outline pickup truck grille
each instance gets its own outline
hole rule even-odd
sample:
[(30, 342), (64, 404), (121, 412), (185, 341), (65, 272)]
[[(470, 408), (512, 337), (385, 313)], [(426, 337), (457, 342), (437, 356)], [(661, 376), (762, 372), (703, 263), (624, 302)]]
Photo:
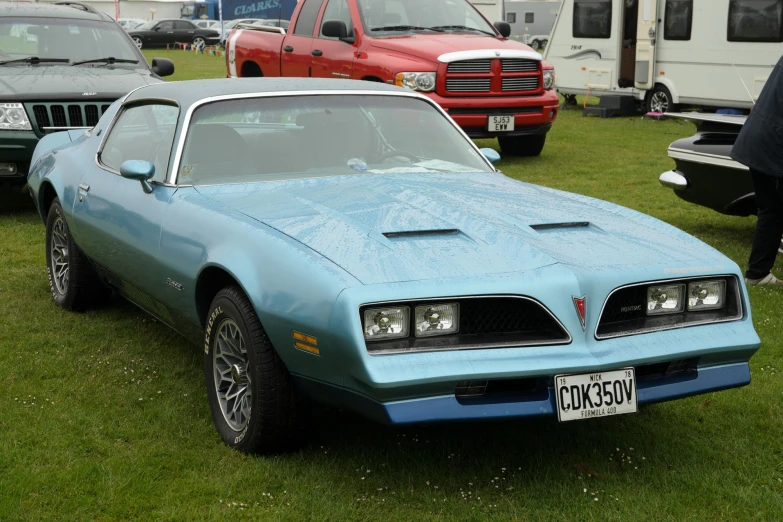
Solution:
[(447, 67), (445, 87), (446, 92), (441, 94), (468, 94), (495, 93), (504, 95), (515, 94), (533, 94), (540, 91), (542, 86), (540, 62), (535, 60), (519, 59), (485, 59), (483, 60), (468, 60), (449, 63)]
[(28, 113), (32, 113), (34, 126), (37, 132), (42, 135), (72, 128), (87, 128), (95, 126), (104, 112), (109, 108), (111, 101), (88, 103), (69, 102), (59, 103), (36, 103), (26, 104)]

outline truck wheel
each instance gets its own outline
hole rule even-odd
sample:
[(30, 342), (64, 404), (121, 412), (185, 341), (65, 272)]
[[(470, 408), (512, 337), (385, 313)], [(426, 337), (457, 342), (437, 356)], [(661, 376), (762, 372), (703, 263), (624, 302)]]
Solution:
[(98, 278), (88, 260), (78, 247), (73, 240), (61, 206), (58, 198), (55, 198), (50, 206), (47, 218), (46, 231), (46, 257), (48, 274), (51, 293), (57, 306), (73, 311), (83, 311), (92, 306), (106, 302), (112, 293)]
[(656, 85), (648, 94), (646, 100), (646, 108), (647, 112), (661, 113), (672, 112), (676, 112), (676, 107), (672, 100), (672, 96), (669, 89), (662, 85)]
[(139, 37), (135, 36), (131, 38), (138, 49), (142, 49), (143, 45), (142, 39)]
[(546, 135), (529, 135), (531, 136), (508, 137), (499, 137), (498, 140), (501, 150), (505, 155), (524, 157), (532, 157), (540, 155), (544, 147), (546, 139)]
[(238, 286), (230, 286), (218, 292), (210, 307), (205, 332), (204, 374), (212, 417), (218, 433), (226, 444), (243, 452), (268, 454), (294, 450), (301, 444), (304, 431), (303, 405), (289, 373), (273, 347), (248, 298)]

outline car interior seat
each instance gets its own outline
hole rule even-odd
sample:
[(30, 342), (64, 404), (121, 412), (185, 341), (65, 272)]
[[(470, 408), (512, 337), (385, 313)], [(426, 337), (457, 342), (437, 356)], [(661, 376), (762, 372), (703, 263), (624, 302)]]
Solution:
[(249, 166), (247, 146), (244, 140), (237, 130), (225, 124), (205, 124), (195, 124), (191, 129), (185, 143), (185, 152), (179, 174), (180, 180), (201, 181), (208, 179), (230, 178), (249, 174)]

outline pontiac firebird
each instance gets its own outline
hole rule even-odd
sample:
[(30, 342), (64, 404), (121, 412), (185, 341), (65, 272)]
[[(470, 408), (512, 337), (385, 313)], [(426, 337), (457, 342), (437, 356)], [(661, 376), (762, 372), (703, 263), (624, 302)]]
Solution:
[(749, 360), (759, 346), (741, 273), (734, 263), (709, 246), (661, 221), (610, 203), (512, 180), (493, 167), (497, 152), (477, 148), (438, 105), (416, 93), (381, 84), (311, 79), (251, 79), (183, 82), (142, 87), (114, 103), (94, 128), (49, 134), (38, 145), (29, 177), (30, 192), (46, 225), (46, 255), (51, 292), (58, 306), (80, 312), (116, 292), (203, 347), (205, 380), (215, 428), (227, 444), (243, 451), (267, 453), (291, 449), (301, 440), (307, 400), (340, 406), (390, 424), (550, 415), (562, 422), (636, 412), (640, 405), (745, 385), (750, 381)]

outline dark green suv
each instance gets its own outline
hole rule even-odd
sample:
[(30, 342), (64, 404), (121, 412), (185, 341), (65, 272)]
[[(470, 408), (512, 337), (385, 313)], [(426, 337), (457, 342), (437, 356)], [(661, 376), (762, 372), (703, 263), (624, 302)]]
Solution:
[(151, 67), (124, 30), (110, 17), (85, 4), (74, 2), (51, 3), (0, 2), (0, 185), (24, 185), (33, 151), (39, 139), (45, 135), (56, 131), (93, 127), (111, 103), (136, 88), (161, 81), (161, 77), (173, 74), (174, 67), (170, 60), (154, 59)]

